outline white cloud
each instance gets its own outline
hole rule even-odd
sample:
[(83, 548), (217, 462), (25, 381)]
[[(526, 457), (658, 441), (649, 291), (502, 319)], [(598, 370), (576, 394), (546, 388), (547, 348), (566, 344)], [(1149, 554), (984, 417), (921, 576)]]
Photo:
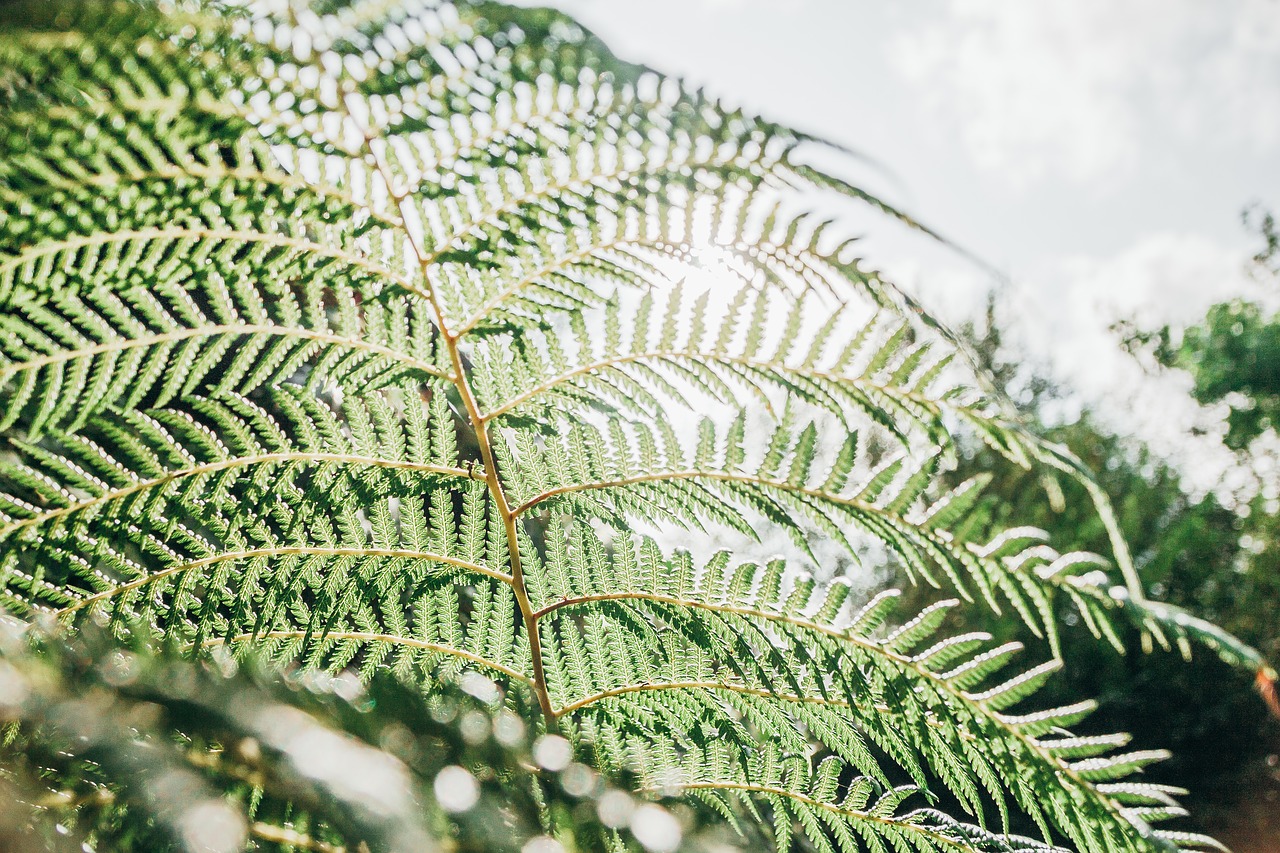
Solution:
[[(1244, 250), (1196, 235), (1167, 233), (1146, 236), (1112, 255), (1078, 255), (1045, 259), (1019, 275), (996, 294), (997, 320), (1010, 351), (1028, 360), (1032, 372), (1055, 380), (1067, 395), (1063, 405), (1046, 413), (1051, 420), (1072, 418), (1085, 406), (1116, 434), (1134, 436), (1178, 468), (1192, 491), (1216, 490), (1224, 500), (1248, 493), (1257, 483), (1223, 444), (1223, 412), (1200, 407), (1191, 396), (1192, 378), (1182, 371), (1150, 373), (1122, 348), (1119, 335), (1110, 328), (1118, 320), (1130, 320), (1140, 329), (1155, 330), (1167, 324), (1178, 328), (1199, 321), (1211, 305), (1242, 295), (1276, 308), (1280, 297), (1248, 273)], [(930, 309), (955, 324), (982, 311), (991, 278), (966, 266), (898, 264), (889, 269), (894, 279), (903, 283)]]
[(891, 60), (906, 77), (926, 92), (930, 105), (956, 123), (967, 150), (979, 165), (1023, 186), (1045, 176), (1101, 181), (1122, 175), (1152, 149), (1165, 150), (1171, 140), (1261, 149), (1280, 142), (1280, 4), (1273, 0), (1061, 0), (1029, 3), (1006, 0), (951, 0), (942, 17), (891, 39), (888, 48)]
[(1136, 435), (1161, 456), (1177, 464), (1193, 489), (1210, 489), (1225, 478), (1229, 490), (1246, 486), (1234, 457), (1222, 444), (1222, 412), (1203, 409), (1191, 399), (1191, 377), (1179, 370), (1151, 375), (1121, 348), (1117, 334), (1109, 328), (1116, 320), (1131, 320), (1142, 329), (1188, 325), (1201, 319), (1211, 305), (1241, 295), (1251, 298), (1266, 297), (1248, 274), (1240, 250), (1196, 236), (1165, 234), (1146, 237), (1120, 253), (1107, 257), (1072, 257), (1044, 263), (1039, 270), (1015, 286), (1005, 307), (1014, 342), (1049, 365), (1053, 373), (1120, 433)]

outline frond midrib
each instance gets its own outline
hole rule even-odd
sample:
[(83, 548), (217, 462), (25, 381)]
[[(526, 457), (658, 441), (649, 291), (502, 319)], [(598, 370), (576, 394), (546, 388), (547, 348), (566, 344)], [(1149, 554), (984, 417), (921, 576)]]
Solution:
[(512, 579), (505, 573), (462, 559), (425, 551), (370, 547), (327, 547), (298, 545), (260, 548), (222, 553), (177, 565), (81, 598), (55, 612), (58, 617), (65, 617), (85, 608), (175, 575), (224, 562), (264, 557), (302, 555), (402, 558), (429, 561), (451, 566), (475, 574), (489, 577), (510, 585)]
[[(532, 669), (532, 686), (547, 726), (554, 725), (554, 710), (550, 696), (537, 622), (528, 594), (521, 557), (516, 515), (512, 511), (499, 473), (495, 456), (485, 421), (481, 417), (477, 401), (469, 379), (469, 370), (461, 352), (458, 336), (448, 329), (446, 313), (432, 283), (431, 270), (433, 263), (418, 233), (405, 229), (406, 238), (417, 259), (427, 288), (424, 294), (435, 314), (435, 320), (453, 367), (453, 382), (462, 401), (482, 458), (487, 489), (503, 524), (508, 547), (510, 578), (509, 584), (524, 622)], [(363, 128), (366, 148), (377, 170), (405, 221), (411, 219), (406, 209), (407, 193), (396, 192), (392, 171), (374, 143), (376, 138), (367, 128)], [(343, 100), (348, 119), (360, 126), (348, 104)]]
[[(770, 785), (736, 782), (727, 781), (681, 783), (678, 787), (682, 790), (727, 790), (781, 796), (830, 813), (857, 820), (894, 827), (897, 831), (905, 831), (918, 834), (937, 845), (966, 853), (987, 853), (981, 848), (975, 847), (927, 828), (902, 821), (879, 817), (863, 812), (843, 808), (834, 804), (815, 799), (801, 792)], [(661, 789), (645, 788), (644, 793), (659, 793)]]
[(329, 452), (285, 451), (241, 456), (168, 472), (163, 476), (137, 481), (129, 485), (110, 490), (97, 497), (76, 502), (69, 505), (13, 521), (0, 527), (0, 537), (5, 537), (16, 531), (99, 506), (176, 480), (243, 467), (276, 462), (331, 462), (407, 471), (468, 479), (473, 479), (473, 473), (465, 469), (394, 459)]
[(879, 383), (864, 375), (846, 375), (804, 365), (798, 366), (775, 360), (753, 358), (690, 348), (680, 349), (656, 349), (610, 356), (583, 364), (544, 380), (484, 414), (486, 420), (497, 419), (520, 405), (577, 377), (588, 375), (595, 371), (646, 361), (668, 361), (687, 360), (708, 363), (721, 363), (783, 374), (791, 374), (827, 381), (838, 387), (848, 386), (882, 393), (887, 396), (909, 400), (927, 408), (931, 414), (936, 414), (945, 408), (964, 412), (965, 407), (950, 406), (921, 392), (902, 386)]
[(233, 168), (221, 168), (207, 164), (178, 166), (168, 164), (139, 171), (105, 172), (87, 175), (78, 179), (60, 179), (49, 181), (37, 187), (20, 191), (0, 190), (0, 197), (7, 195), (26, 198), (34, 198), (46, 193), (63, 192), (80, 188), (93, 189), (113, 188), (126, 184), (140, 184), (152, 180), (179, 181), (189, 178), (199, 178), (210, 184), (223, 180), (236, 180), (304, 191), (364, 212), (373, 220), (388, 228), (403, 228), (402, 221), (376, 209), (371, 205), (324, 182), (309, 181), (283, 169), (269, 171), (240, 166)]
[[(261, 632), (240, 634), (230, 638), (230, 642), (244, 642), (277, 639), (303, 639), (310, 637), (321, 640), (342, 641), (375, 642), (409, 647), (446, 654), (484, 666), (523, 683), (533, 685), (533, 678), (507, 666), (488, 659), (478, 654), (454, 647), (396, 634), (338, 630), (311, 631), (299, 630), (269, 630)], [(203, 642), (206, 647), (222, 645), (226, 642), (221, 638), (212, 638)]]
[(65, 251), (134, 240), (178, 240), (188, 238), (224, 241), (240, 241), (288, 248), (334, 259), (383, 279), (414, 295), (423, 296), (424, 292), (403, 276), (366, 258), (341, 248), (287, 235), (234, 229), (189, 226), (151, 227), (88, 235), (42, 243), (34, 247), (29, 247), (0, 260), (0, 277), (35, 260)]
[(400, 362), (413, 369), (440, 379), (452, 381), (451, 375), (436, 366), (395, 348), (371, 342), (363, 338), (349, 337), (302, 327), (273, 323), (212, 323), (214, 324), (189, 326), (176, 330), (129, 338), (121, 338), (78, 348), (49, 353), (0, 366), (0, 386), (11, 376), (43, 367), (108, 353), (147, 348), (198, 337), (214, 337), (222, 335), (258, 335), (287, 337), (318, 342), (366, 352)]

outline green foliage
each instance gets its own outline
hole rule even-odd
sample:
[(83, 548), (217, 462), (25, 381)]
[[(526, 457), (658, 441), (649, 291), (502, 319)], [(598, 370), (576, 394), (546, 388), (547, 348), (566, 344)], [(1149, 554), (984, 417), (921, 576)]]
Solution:
[[(1228, 404), (1226, 445), (1243, 452), (1255, 439), (1280, 425), (1280, 318), (1257, 302), (1236, 299), (1212, 306), (1203, 320), (1187, 329), (1177, 330), (1167, 327), (1154, 332), (1126, 328), (1126, 344), (1134, 350), (1149, 350), (1161, 367), (1187, 370), (1194, 379), (1193, 396), (1202, 404)], [(1271, 213), (1257, 215), (1257, 226), (1264, 245), (1252, 258), (1254, 270), (1262, 284), (1275, 287), (1280, 281), (1280, 237)], [(1256, 209), (1245, 211), (1245, 224), (1254, 224)]]
[(1228, 424), (1227, 444), (1241, 450), (1253, 439), (1276, 426), (1280, 411), (1280, 320), (1267, 316), (1258, 304), (1239, 301), (1213, 306), (1202, 325), (1187, 330), (1177, 351), (1169, 360), (1173, 366), (1190, 367), (1196, 380), (1195, 395), (1202, 403), (1217, 402), (1238, 394), (1242, 399), (1232, 401)]
[[(1280, 628), (1274, 615), (1280, 593), (1280, 519), (1274, 485), (1266, 473), (1274, 464), (1274, 452), (1264, 436), (1275, 428), (1280, 388), (1274, 369), (1280, 323), (1264, 305), (1239, 299), (1213, 306), (1204, 318), (1187, 329), (1164, 328), (1151, 333), (1122, 325), (1126, 345), (1156, 369), (1182, 369), (1190, 373), (1196, 399), (1226, 411), (1226, 443), (1237, 451), (1241, 471), (1257, 471), (1256, 494), (1239, 496), (1233, 510), (1221, 506), (1211, 497), (1188, 499), (1174, 473), (1145, 457), (1135, 465), (1131, 450), (1081, 424), (1069, 442), (1078, 449), (1096, 445), (1091, 465), (1109, 481), (1112, 494), (1132, 494), (1132, 509), (1121, 509), (1121, 519), (1144, 565), (1143, 574), (1150, 587), (1171, 602), (1190, 606), (1273, 658), (1280, 654)], [(1114, 725), (1131, 727), (1172, 705), (1176, 712), (1164, 718), (1159, 735), (1161, 742), (1175, 747), (1178, 755), (1164, 773), (1169, 778), (1192, 781), (1197, 811), (1241, 849), (1280, 830), (1269, 804), (1277, 795), (1271, 766), (1278, 742), (1274, 720), (1267, 720), (1252, 694), (1255, 684), (1223, 672), (1213, 661), (1197, 660), (1189, 667), (1158, 660), (1136, 669), (1104, 663), (1074, 671), (1071, 681), (1103, 700), (1103, 716)], [(1261, 247), (1252, 258), (1251, 271), (1264, 288), (1276, 287), (1280, 244), (1273, 216), (1254, 207), (1245, 211), (1244, 223), (1261, 238)], [(1280, 717), (1274, 682), (1256, 681), (1276, 717)]]
[[(9, 776), (0, 819), (8, 851), (79, 850), (90, 839), (96, 849), (113, 849), (288, 850), (376, 849), (394, 851), (516, 851), (545, 836), (544, 821), (552, 820), (571, 850), (643, 850), (630, 828), (639, 803), (615, 782), (572, 760), (566, 742), (555, 736), (537, 738), (493, 681), (474, 673), (426, 698), (383, 674), (362, 685), (354, 676), (292, 670), (281, 673), (256, 661), (235, 662), (225, 655), (205, 665), (136, 645), (121, 647), (95, 629), (71, 644), (46, 635), (31, 642), (6, 625), (0, 667), (9, 733), (1, 750)], [(686, 826), (681, 850), (726, 849), (726, 838), (708, 823), (712, 815), (677, 806)], [(653, 814), (679, 827), (676, 816), (652, 804)]]
[[(1163, 752), (1123, 749), (1126, 737), (1070, 735), (1092, 704), (1037, 705), (1033, 696), (1061, 662), (1014, 663), (1020, 646), (941, 630), (957, 600), (896, 617), (896, 590), (876, 594), (831, 570), (896, 568), (987, 610), (1011, 612), (1059, 652), (1058, 601), (1117, 646), (1117, 616), (1167, 641), (1201, 640), (1249, 669), (1264, 666), (1257, 653), (1212, 625), (1145, 596), (1102, 490), (1070, 452), (1031, 436), (963, 362), (949, 333), (859, 261), (838, 226), (803, 212), (805, 193), (831, 193), (909, 220), (855, 187), (806, 165), (808, 139), (613, 57), (594, 37), (558, 13), (478, 2), (94, 3), (47, 1), (0, 6), (0, 396), (7, 449), (0, 461), (0, 600), (20, 620), (54, 619), (72, 633), (99, 621), (122, 642), (198, 659), (258, 660), (380, 684), (389, 677), (438, 705), (454, 684), (488, 678), (530, 731), (564, 738), (577, 759), (649, 796), (666, 795), (783, 850), (1139, 851), (1213, 846), (1209, 838), (1151, 826), (1180, 813), (1168, 790), (1133, 777)], [(74, 796), (75, 828), (103, 850), (185, 842), (143, 776), (130, 778), (134, 729), (103, 728), (101, 752), (57, 751), (86, 722), (53, 725), (69, 694), (108, 679), (99, 666), (59, 668), (48, 702), (19, 707), (17, 736), (38, 784), (110, 791), (133, 809), (128, 820)], [(1014, 465), (1068, 472), (1096, 505), (1119, 571), (1094, 554), (1058, 554), (1038, 531), (1019, 526), (979, 540), (965, 534), (984, 476), (947, 489), (942, 478), (962, 436), (977, 436)], [(257, 850), (321, 826), (313, 849), (397, 849), (467, 828), (419, 827), (389, 804), (376, 821), (323, 778), (291, 788), (285, 754), (238, 789), (198, 758), (204, 784), (247, 811)], [(211, 685), (206, 701), (164, 692), (172, 661), (89, 695), (160, 707), (145, 742), (199, 746), (155, 757), (181, 774), (208, 742), (219, 756), (257, 730), (235, 710), (267, 700), (282, 719), (313, 706), (269, 683)], [(513, 791), (504, 815), (527, 818), (565, 849), (602, 849), (575, 805), (560, 807), (544, 770), (497, 754), (464, 759)], [(392, 752), (374, 725), (334, 700), (314, 723)], [(792, 542), (789, 559), (746, 560), (750, 540)], [(396, 725), (427, 724), (407, 699), (391, 699)], [(642, 848), (668, 851), (671, 840), (632, 827)], [(1038, 841), (1009, 833), (1016, 817), (1036, 828)]]

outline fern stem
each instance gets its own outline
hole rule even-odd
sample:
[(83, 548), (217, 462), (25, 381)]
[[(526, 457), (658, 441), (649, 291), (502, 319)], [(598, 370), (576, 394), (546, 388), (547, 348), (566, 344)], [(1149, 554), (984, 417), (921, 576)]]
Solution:
[[(463, 398), (481, 450), (489, 489), (503, 523), (509, 551), (511, 583), (525, 626), (530, 648), (534, 676), (533, 683), (542, 712), (548, 724), (553, 726), (556, 718), (550, 696), (545, 673), (537, 617), (530, 600), (524, 576), (518, 538), (516, 514), (510, 507), (500, 479), (486, 424), (480, 417), (474, 396), (465, 380), (460, 379), (458, 386), (466, 391)], [(460, 378), (465, 370), (456, 346), (456, 339), (445, 338), (455, 359), (454, 370)]]
[(821, 499), (844, 507), (905, 522), (901, 515), (890, 513), (870, 503), (823, 490), (755, 476), (693, 469), (642, 474), (624, 478), (573, 484), (552, 488), (538, 494), (516, 507), (515, 514), (520, 515), (535, 506), (555, 497), (578, 492), (618, 488), (645, 483), (681, 480), (703, 480), (751, 485), (766, 488), (774, 488), (811, 498)]
[(399, 549), (357, 548), (335, 548), (300, 546), (264, 548), (225, 553), (189, 562), (147, 575), (138, 579), (80, 599), (56, 612), (56, 616), (66, 616), (90, 606), (99, 601), (107, 600), (130, 590), (139, 588), (156, 581), (191, 570), (229, 561), (267, 557), (298, 555), (352, 556), (421, 559), (453, 566), (471, 572), (494, 578), (508, 584), (512, 581), (509, 575), (467, 561), (427, 552)]
[(264, 324), (220, 324), (182, 329), (137, 338), (113, 340), (86, 347), (43, 355), (0, 368), (0, 383), (15, 374), (49, 365), (107, 353), (154, 346), (199, 337), (212, 337), (220, 335), (273, 335), (311, 340), (323, 343), (341, 345), (352, 349), (365, 351), (401, 362), (415, 369), (444, 380), (452, 380), (452, 376), (433, 365), (389, 347), (371, 343), (362, 339), (345, 337), (329, 333), (268, 323)]
[(177, 240), (189, 238), (221, 242), (239, 241), (293, 249), (298, 251), (335, 259), (385, 280), (414, 295), (427, 296), (424, 291), (402, 276), (357, 254), (302, 238), (252, 231), (198, 227), (152, 227), (74, 237), (59, 241), (46, 242), (10, 257), (0, 264), (0, 277), (39, 258), (65, 251), (134, 240)]
[(638, 600), (724, 613), (751, 618), (760, 618), (775, 622), (780, 622), (813, 631), (883, 653), (902, 662), (910, 662), (909, 658), (896, 655), (871, 642), (837, 629), (814, 622), (754, 608), (723, 604), (717, 604), (655, 593), (632, 592), (604, 593), (566, 598), (544, 607), (535, 613), (539, 619), (562, 608), (598, 602)]
[(372, 632), (331, 631), (320, 634), (303, 630), (278, 630), (258, 633), (247, 633), (234, 636), (228, 640), (213, 638), (204, 642), (204, 648), (224, 645), (228, 642), (241, 642), (274, 639), (300, 639), (311, 636), (323, 641), (338, 641), (349, 640), (372, 643), (380, 642), (437, 652), (465, 659), (527, 684), (533, 683), (530, 677), (516, 670), (473, 653), (450, 646), (398, 635)]
[[(469, 380), (469, 372), (459, 345), (459, 336), (449, 330), (444, 309), (439, 300), (431, 276), (431, 265), (439, 253), (428, 253), (418, 233), (405, 227), (406, 235), (419, 263), (426, 288), (423, 294), (435, 313), (436, 323), (452, 364), (453, 381), (465, 409), (481, 454), (488, 490), (503, 524), (508, 546), (511, 587), (524, 624), (530, 649), (533, 688), (545, 721), (549, 728), (554, 728), (556, 718), (547, 683), (537, 619), (530, 600), (524, 575), (518, 536), (516, 513), (512, 511), (500, 475), (490, 436)], [(392, 172), (368, 128), (363, 128), (366, 148), (405, 222), (413, 221), (406, 209), (408, 192), (397, 190)], [(361, 124), (345, 99), (348, 114), (355, 123)]]
[[(588, 375), (598, 370), (645, 361), (671, 361), (682, 359), (706, 363), (717, 363), (776, 373), (790, 373), (839, 385), (846, 384), (915, 402), (935, 413), (941, 410), (942, 404), (924, 394), (904, 388), (873, 382), (864, 377), (846, 376), (815, 368), (790, 366), (780, 362), (694, 350), (654, 350), (617, 356), (582, 365), (550, 378), (518, 395), (485, 415), (486, 419), (494, 419), (523, 403), (575, 377)], [(967, 411), (962, 407), (953, 407), (957, 411)]]
[(199, 177), (209, 183), (215, 183), (221, 180), (234, 180), (272, 185), (283, 188), (303, 190), (363, 211), (386, 227), (403, 227), (402, 222), (374, 209), (371, 205), (326, 184), (311, 182), (286, 171), (271, 172), (250, 168), (222, 168), (206, 165), (170, 165), (143, 171), (122, 174), (108, 173), (89, 176), (77, 180), (67, 179), (51, 181), (38, 188), (24, 191), (22, 195), (28, 198), (42, 194), (76, 188), (102, 188), (118, 186), (126, 181), (139, 183), (150, 180), (179, 180)]
[(279, 452), (240, 457), (169, 472), (160, 477), (135, 482), (127, 486), (110, 490), (99, 496), (15, 521), (0, 527), (0, 537), (6, 536), (14, 531), (106, 503), (180, 479), (264, 463), (301, 461), (306, 462), (331, 462), (410, 471), (469, 479), (472, 475), (466, 470), (400, 460), (335, 453)]
[[(895, 710), (883, 704), (857, 705), (847, 701), (815, 696), (806, 696), (781, 692), (760, 688), (753, 688), (721, 681), (674, 681), (630, 685), (609, 689), (573, 702), (557, 711), (557, 716), (563, 716), (603, 700), (633, 693), (670, 690), (693, 690), (722, 691), (763, 698), (771, 698), (784, 702), (873, 711), (879, 714), (894, 714)], [(937, 719), (927, 719), (928, 724), (941, 730), (952, 731), (951, 727)], [(959, 738), (971, 742), (979, 739), (968, 731), (959, 731)]]
[[(802, 793), (773, 786), (725, 781), (721, 782), (700, 782), (679, 784), (679, 790), (728, 790), (784, 797), (827, 812), (855, 819), (894, 827), (899, 830), (917, 833), (928, 838), (940, 847), (944, 846), (968, 853), (982, 853), (982, 849), (951, 837), (906, 821), (877, 817), (871, 814), (848, 809), (810, 797)], [(660, 788), (641, 788), (641, 793), (660, 794), (664, 790)]]

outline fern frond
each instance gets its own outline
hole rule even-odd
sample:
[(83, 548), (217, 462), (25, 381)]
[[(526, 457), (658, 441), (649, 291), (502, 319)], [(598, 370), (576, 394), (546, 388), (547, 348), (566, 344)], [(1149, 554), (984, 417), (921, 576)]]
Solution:
[[(557, 654), (549, 662), (553, 696), (564, 714), (578, 716), (592, 743), (618, 745), (602, 757), (607, 766), (641, 766), (654, 786), (677, 785), (689, 773), (696, 780), (708, 759), (697, 751), (712, 743), (725, 754), (711, 766), (741, 769), (759, 748), (756, 732), (768, 732), (772, 743), (788, 754), (806, 756), (810, 739), (872, 781), (888, 781), (871, 748), (888, 755), (921, 786), (940, 783), (982, 822), (989, 802), (1004, 816), (1006, 796), (1041, 825), (1047, 839), (1059, 832), (1082, 849), (1143, 850), (1144, 821), (1097, 786), (1125, 778), (1163, 754), (1110, 753), (1125, 737), (1084, 740), (1054, 735), (1089, 712), (1088, 705), (1029, 715), (1010, 714), (1059, 666), (1054, 662), (1009, 676), (1007, 669), (1017, 644), (988, 649), (983, 636), (937, 639), (946, 606), (932, 608), (888, 634), (877, 633), (889, 612), (883, 603), (850, 616), (845, 585), (822, 589), (787, 572), (784, 564), (733, 566), (725, 553), (697, 569), (687, 555), (666, 559), (652, 543), (614, 536), (611, 562), (590, 559), (604, 547), (587, 532), (574, 531), (564, 555), (549, 554), (547, 602), (537, 613)], [(681, 747), (660, 761), (645, 744), (654, 742), (659, 753), (671, 740)], [(757, 776), (749, 772), (737, 782), (748, 785)]]
[(956, 539), (951, 530), (980, 492), (981, 483), (970, 483), (932, 500), (936, 458), (913, 464), (903, 456), (890, 457), (877, 469), (859, 476), (856, 433), (827, 465), (817, 459), (813, 442), (817, 431), (812, 423), (802, 428), (785, 416), (771, 435), (754, 434), (765, 450), (749, 461), (740, 417), (721, 434), (709, 420), (703, 421), (697, 446), (690, 451), (666, 422), (613, 424), (607, 432), (580, 421), (561, 439), (516, 431), (516, 450), (504, 467), (517, 472), (516, 515), (534, 515), (549, 510), (607, 519), (619, 526), (656, 519), (694, 529), (720, 523), (748, 537), (759, 537), (761, 521), (784, 528), (799, 549), (810, 554), (810, 524), (859, 562), (867, 542), (877, 542), (896, 556), (907, 573), (938, 587), (944, 582), (967, 600), (981, 599), (997, 612), (1010, 606), (1035, 633), (1047, 635), (1056, 654), (1058, 638), (1053, 602), (1059, 595), (1071, 602), (1095, 634), (1116, 639), (1110, 620), (1119, 602), (1107, 579), (1101, 558), (1086, 554), (1057, 555), (1033, 530), (1012, 531), (983, 546)]
[[(576, 756), (606, 770), (639, 771), (647, 791), (670, 788), (752, 840), (762, 826), (781, 850), (1043, 851), (1061, 843), (1100, 853), (1200, 846), (1198, 836), (1152, 831), (1147, 824), (1180, 814), (1168, 791), (1130, 779), (1157, 754), (1122, 752), (1124, 738), (1069, 735), (1088, 704), (1035, 712), (1029, 700), (1059, 662), (1012, 671), (1013, 646), (941, 632), (949, 603), (891, 625), (892, 593), (871, 597), (843, 582), (821, 583), (787, 565), (665, 552), (633, 528), (756, 534), (780, 528), (814, 564), (817, 539), (1019, 616), (1058, 651), (1056, 603), (1068, 601), (1091, 631), (1120, 645), (1112, 616), (1131, 615), (1162, 639), (1204, 638), (1246, 664), (1262, 660), (1227, 636), (1142, 600), (1121, 539), (1113, 544), (1129, 597), (1118, 594), (1100, 557), (1057, 554), (1034, 531), (1015, 529), (982, 544), (957, 535), (983, 484), (941, 489), (939, 476), (961, 430), (977, 434), (1012, 460), (1089, 479), (1069, 453), (1033, 437), (963, 363), (953, 336), (861, 261), (840, 225), (797, 209), (802, 192), (832, 191), (906, 219), (872, 195), (804, 164), (808, 138), (615, 57), (592, 35), (561, 13), (466, 0), (132, 3), (45, 0), (0, 6), (0, 483), (0, 602), (29, 623), (49, 614), (73, 631), (104, 619), (118, 638), (148, 635), (194, 658), (233, 655), (377, 681), (387, 672), (435, 696), (482, 670), (533, 731), (570, 738)], [(548, 780), (530, 781), (506, 764), (485, 782), (526, 779), (546, 833), (571, 840), (574, 818)], [(1008, 835), (1016, 809), (1040, 826), (1043, 843)], [(946, 792), (961, 820), (920, 803)], [(594, 849), (629, 844), (619, 822)], [(320, 844), (375, 836), (326, 829)]]

